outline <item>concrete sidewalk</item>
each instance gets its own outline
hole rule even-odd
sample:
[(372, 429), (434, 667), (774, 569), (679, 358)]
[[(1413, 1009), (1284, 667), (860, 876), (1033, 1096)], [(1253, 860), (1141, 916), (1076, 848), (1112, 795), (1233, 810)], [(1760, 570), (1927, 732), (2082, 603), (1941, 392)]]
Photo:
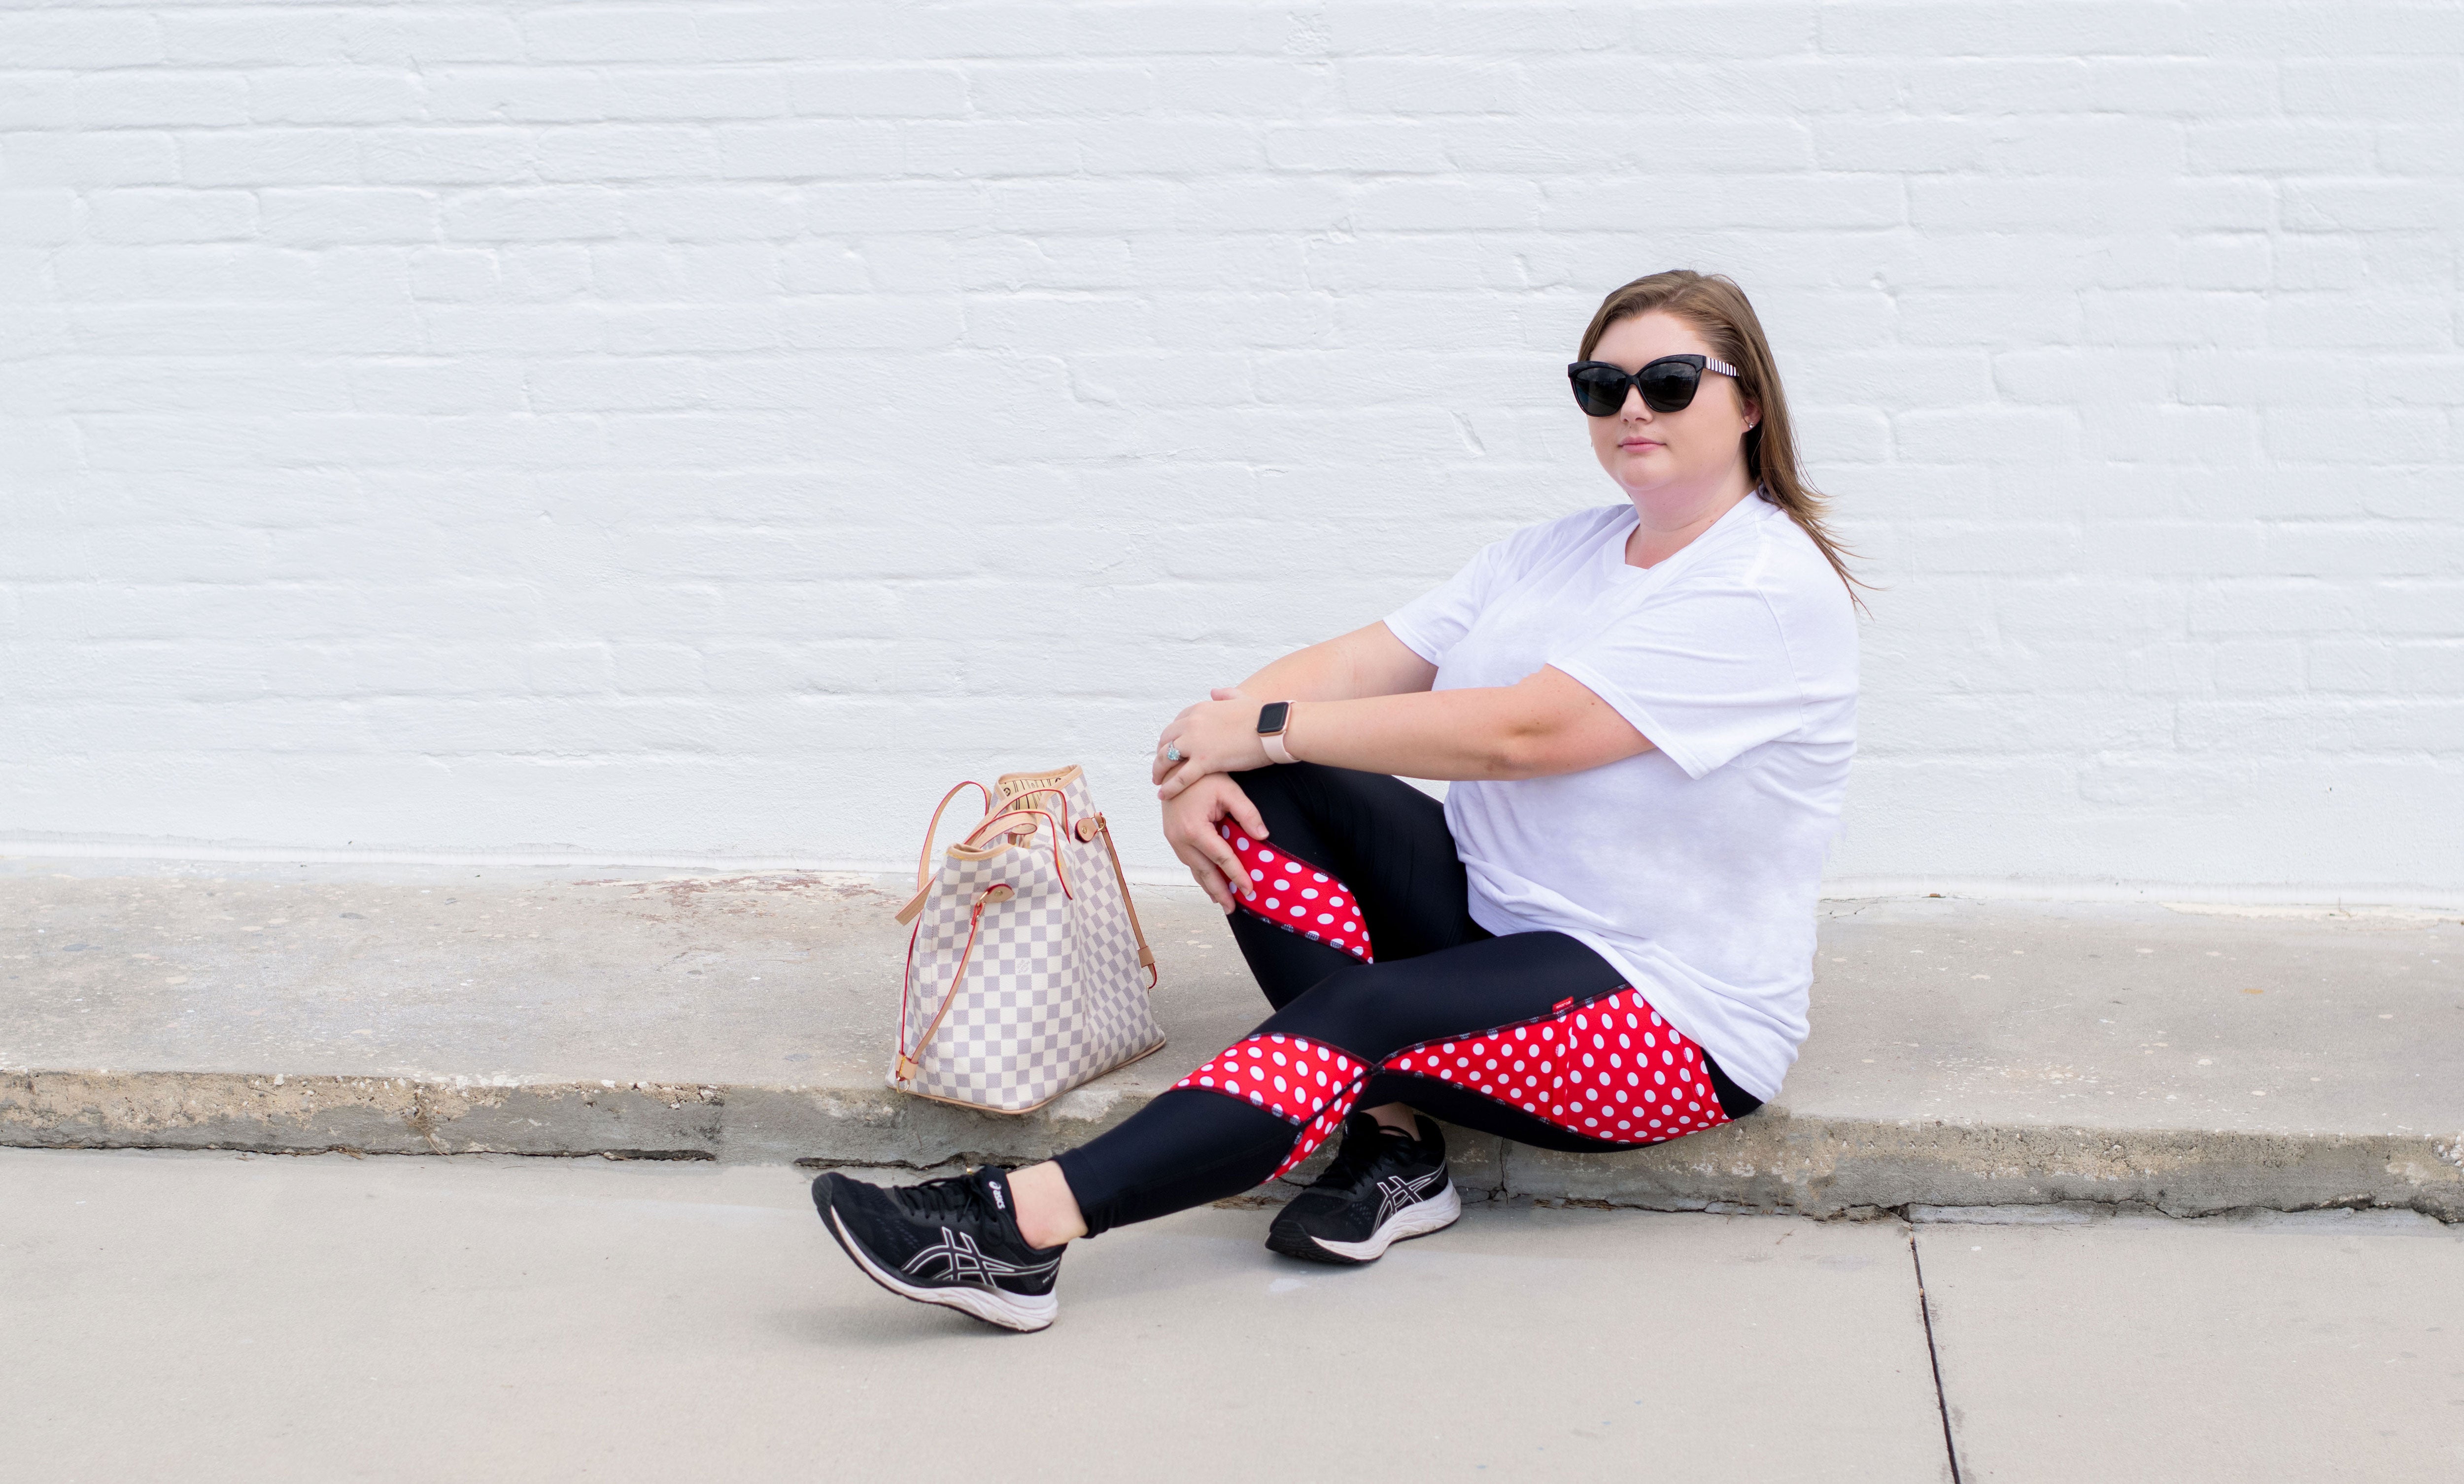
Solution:
[[(1114, 1123), (1257, 1020), (1264, 1010), (1221, 918), (1193, 889), (1140, 888), (1140, 907), (1162, 964), (1156, 1010), (1172, 1038), (1165, 1051), (1020, 1120), (970, 1113), (896, 1095), (881, 1085), (904, 933), (891, 919), (899, 882), (821, 875), (627, 877), (530, 869), (177, 865), (16, 861), (0, 869), (0, 1143), (25, 1146), (571, 1154), (934, 1167), (954, 1160), (1037, 1158)], [(1811, 1038), (1780, 1099), (1738, 1124), (1639, 1154), (1567, 1157), (1462, 1134), (1458, 1173), (1474, 1190), (1671, 1209), (1745, 1209), (1832, 1215), (1859, 1209), (2091, 1201), (2192, 1213), (2246, 1208), (2396, 1207), (2464, 1220), (2464, 923), (2429, 913), (2318, 914), (1897, 900), (1826, 905)]]
[(816, 1221), (803, 1172), (775, 1166), (0, 1149), (0, 1332), (40, 1340), (0, 1347), (0, 1477), (43, 1481), (569, 1479), (808, 1480), (923, 1476), (1028, 1480), (1750, 1479), (2164, 1484), (2343, 1478), (2443, 1484), (2463, 1475), (2464, 1232), (2406, 1212), (2320, 1212), (2184, 1221), (2041, 1209), (2028, 1226), (1920, 1210), (1912, 1223), (1472, 1205), (1458, 1225), (1353, 1271), (1290, 1261), (1262, 1248), (1265, 1211), (1202, 1208), (1071, 1247), (1056, 1324), (1016, 1336), (883, 1294), (846, 1261)]

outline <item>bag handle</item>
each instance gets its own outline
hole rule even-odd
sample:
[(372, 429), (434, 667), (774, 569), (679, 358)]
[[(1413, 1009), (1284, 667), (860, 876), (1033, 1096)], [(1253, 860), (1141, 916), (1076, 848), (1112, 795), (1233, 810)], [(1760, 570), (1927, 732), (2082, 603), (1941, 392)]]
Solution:
[(927, 883), (933, 841), (941, 817), (952, 798), (964, 788), (975, 787), (985, 796), (985, 815), (993, 814), (996, 806), (992, 791), (981, 783), (974, 780), (963, 780), (946, 793), (934, 812), (919, 855), (916, 875), (916, 887), (919, 894)]
[(979, 931), (982, 913), (988, 904), (1011, 899), (1015, 891), (1006, 884), (996, 883), (980, 891), (972, 906), (970, 931), (953, 977), (930, 1024), (925, 1028), (911, 1054), (906, 1045), (907, 983), (912, 979), (913, 947), (921, 924), (912, 932), (902, 988), (893, 1076), (898, 1081), (912, 1081), (920, 1070), (920, 1057), (952, 1007)]
[(995, 796), (989, 788), (974, 780), (963, 780), (946, 793), (933, 814), (919, 855), (914, 894), (895, 912), (895, 921), (903, 925), (913, 921), (920, 912), (929, 890), (931, 851), (939, 820), (949, 802), (960, 790), (973, 786), (985, 795), (987, 817), (995, 810)]
[(1032, 822), (1023, 826), (1013, 821), (1024, 819), (1040, 819), (1054, 832), (1051, 850), (1055, 871), (1067, 898), (1074, 900), (1074, 892), (1070, 886), (1060, 845), (1059, 827), (1050, 813), (1043, 810), (1022, 810), (1012, 809), (985, 819), (953, 849), (956, 853), (985, 855), (993, 853), (979, 846), (978, 841), (999, 833), (1018, 833), (1023, 827), (1031, 837), (1036, 827)]
[(1004, 810), (1024, 811), (1032, 807), (1020, 801), (1024, 799), (1046, 795), (1059, 801), (1060, 827), (1067, 832), (1071, 828), (1067, 796), (1057, 788), (1045, 787), (1023, 790), (1007, 798), (1001, 806)]
[(1106, 817), (1099, 812), (1081, 820), (1078, 826), (1078, 838), (1083, 841), (1094, 835), (1100, 835), (1104, 841), (1138, 947), (1139, 963), (1149, 973), (1148, 993), (1152, 993), (1159, 979), (1155, 957), (1145, 938)]

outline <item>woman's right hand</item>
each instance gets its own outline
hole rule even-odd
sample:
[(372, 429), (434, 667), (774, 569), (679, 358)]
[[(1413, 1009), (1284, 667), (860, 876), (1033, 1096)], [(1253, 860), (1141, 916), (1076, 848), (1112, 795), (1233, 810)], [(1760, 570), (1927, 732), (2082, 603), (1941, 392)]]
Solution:
[(1233, 891), (1254, 895), (1251, 884), (1230, 843), (1218, 833), (1219, 823), (1228, 820), (1236, 831), (1257, 840), (1266, 839), (1266, 830), (1254, 806), (1229, 775), (1214, 774), (1198, 780), (1163, 805), (1164, 835), (1175, 853), (1189, 868), (1196, 882), (1227, 915), (1234, 909)]
[[(1195, 703), (1190, 707), (1184, 708), (1166, 728), (1156, 746), (1152, 770), (1151, 781), (1158, 786), (1179, 764), (1165, 757), (1166, 738), (1176, 735), (1186, 724), (1191, 713), (1199, 703)], [(1243, 698), (1243, 692), (1234, 687), (1215, 687), (1210, 692), (1210, 700), (1218, 702)]]

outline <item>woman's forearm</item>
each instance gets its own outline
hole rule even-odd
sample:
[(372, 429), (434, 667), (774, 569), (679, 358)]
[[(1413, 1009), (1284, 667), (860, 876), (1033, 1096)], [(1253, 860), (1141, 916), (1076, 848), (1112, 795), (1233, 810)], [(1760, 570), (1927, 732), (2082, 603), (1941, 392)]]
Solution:
[(1239, 685), (1240, 693), (1263, 703), (1275, 700), (1331, 701), (1428, 689), (1436, 668), (1400, 643), (1381, 622), (1283, 656), (1265, 666)]
[(1343, 768), (1432, 779), (1492, 779), (1521, 776), (1487, 689), (1458, 689), (1347, 699), (1311, 701), (1293, 707), (1284, 744), (1301, 760)]
[[(1648, 752), (1654, 744), (1626, 718), (1580, 682), (1549, 666), (1512, 686), (1430, 691), (1427, 679), (1411, 689), (1398, 685), (1381, 694), (1315, 698), (1299, 687), (1313, 682), (1329, 689), (1364, 681), (1360, 673), (1345, 674), (1341, 658), (1302, 652), (1259, 672), (1266, 687), (1258, 693), (1217, 691), (1217, 699), (1190, 706), (1165, 728), (1153, 774), (1166, 801), (1206, 775), (1264, 767), (1271, 760), (1256, 730), (1262, 701), (1291, 700), (1281, 743), (1297, 760), (1368, 772), (1448, 780), (1519, 779), (1584, 771)], [(1379, 625), (1384, 642), (1433, 677), (1429, 666)], [(1366, 683), (1380, 683), (1373, 668)]]
[(1554, 669), (1545, 669), (1514, 687), (1478, 687), (1306, 703), (1294, 706), (1284, 741), (1297, 758), (1337, 767), (1446, 780), (1528, 778), (1578, 771), (1648, 751), (1652, 745), (1632, 725), (1585, 687)]

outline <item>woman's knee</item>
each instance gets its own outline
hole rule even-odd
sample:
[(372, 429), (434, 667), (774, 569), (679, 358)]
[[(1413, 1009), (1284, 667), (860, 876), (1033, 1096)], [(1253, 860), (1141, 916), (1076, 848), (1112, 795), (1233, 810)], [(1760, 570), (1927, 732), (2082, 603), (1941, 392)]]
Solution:
[(1306, 1037), (1344, 1050), (1374, 1062), (1395, 1048), (1388, 1043), (1402, 1031), (1413, 995), (1405, 976), (1390, 965), (1355, 964), (1337, 969), (1260, 1025), (1257, 1034), (1287, 1034)]
[(1318, 766), (1304, 762), (1274, 764), (1238, 774), (1233, 780), (1263, 813), (1275, 809), (1297, 808), (1304, 793), (1305, 775)]

